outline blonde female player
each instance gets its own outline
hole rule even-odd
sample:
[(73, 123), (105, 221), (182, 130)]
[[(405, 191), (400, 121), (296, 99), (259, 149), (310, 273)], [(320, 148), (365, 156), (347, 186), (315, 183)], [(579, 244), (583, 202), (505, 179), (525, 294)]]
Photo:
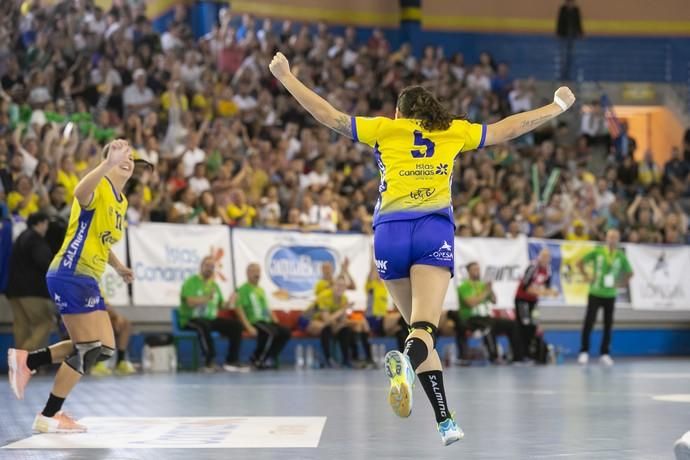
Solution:
[(134, 171), (134, 161), (131, 147), (126, 140), (115, 140), (105, 147), (103, 161), (83, 178), (75, 188), (69, 226), (62, 247), (53, 260), (46, 277), (49, 292), (58, 308), (72, 342), (61, 342), (51, 347), (30, 352), (13, 349), (8, 350), (9, 377), (12, 389), (19, 399), (23, 399), (25, 388), (34, 370), (45, 364), (62, 362), (46, 405), (34, 420), (33, 431), (43, 433), (69, 433), (86, 431), (86, 427), (78, 424), (61, 410), (66, 397), (84, 374), (96, 363), (111, 358), (115, 349), (113, 330), (98, 284), (108, 262), (126, 282), (132, 282), (133, 272), (121, 263), (109, 248), (122, 238), (127, 202), (122, 190)]
[(444, 389), (441, 362), (435, 348), (435, 335), (454, 265), (454, 226), (450, 186), (453, 161), (459, 153), (507, 141), (530, 131), (563, 113), (574, 103), (575, 97), (567, 87), (556, 90), (553, 103), (535, 110), (514, 115), (491, 125), (472, 124), (465, 120), (456, 119), (426, 90), (418, 86), (404, 89), (398, 97), (395, 119), (352, 117), (339, 111), (303, 84), (291, 73), (288, 61), (281, 53), (277, 53), (270, 64), (270, 70), (301, 105), (321, 123), (341, 134), (373, 147), (381, 178), (380, 193), (374, 216), (374, 252), (377, 268), (403, 317), (412, 328), (403, 353), (392, 351), (386, 355), (385, 368), (391, 383), (388, 400), (394, 411), (399, 417), (409, 417), (412, 407), (412, 389), (417, 375), (434, 410), (443, 443), (447, 445), (464, 437), (448, 407)]

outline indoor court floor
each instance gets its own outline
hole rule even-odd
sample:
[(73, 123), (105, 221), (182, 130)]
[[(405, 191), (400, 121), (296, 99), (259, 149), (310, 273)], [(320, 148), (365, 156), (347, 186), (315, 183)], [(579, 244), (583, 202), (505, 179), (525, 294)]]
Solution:
[(690, 428), (690, 359), (661, 359), (657, 360), (621, 360), (612, 368), (601, 368), (597, 363), (583, 369), (574, 364), (543, 367), (451, 367), (445, 377), (448, 398), (466, 435), (464, 440), (448, 447), (441, 446), (431, 411), (421, 388), (415, 390), (415, 409), (408, 420), (397, 419), (386, 404), (387, 382), (382, 371), (323, 370), (301, 371), (290, 369), (242, 374), (205, 374), (187, 373), (84, 379), (66, 403), (65, 410), (92, 428), (87, 435), (31, 435), (30, 427), (35, 414), (42, 408), (51, 386), (52, 375), (40, 375), (30, 382), (24, 402), (15, 400), (5, 379), (0, 385), (0, 459), (255, 459), (550, 459), (673, 459), (673, 442)]

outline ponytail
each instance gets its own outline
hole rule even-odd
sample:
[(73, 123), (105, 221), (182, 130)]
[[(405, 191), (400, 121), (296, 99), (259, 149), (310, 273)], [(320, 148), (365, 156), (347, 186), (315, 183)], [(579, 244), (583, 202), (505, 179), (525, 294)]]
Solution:
[(428, 131), (441, 131), (449, 129), (453, 120), (463, 118), (452, 114), (437, 100), (431, 92), (420, 86), (412, 86), (402, 90), (398, 98), (398, 109), (402, 117), (412, 119), (418, 120), (423, 128)]

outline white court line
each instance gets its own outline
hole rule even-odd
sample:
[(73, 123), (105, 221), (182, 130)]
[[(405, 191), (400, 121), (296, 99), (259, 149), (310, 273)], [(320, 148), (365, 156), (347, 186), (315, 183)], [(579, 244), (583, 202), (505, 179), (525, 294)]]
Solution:
[(173, 448), (177, 449), (240, 448), (317, 448), (327, 417), (153, 417), (88, 417), (78, 421), (89, 428), (88, 433), (70, 434), (38, 434), (7, 445), (2, 449), (110, 449), (136, 448), (151, 449)]
[(690, 403), (690, 394), (668, 394), (666, 395), (653, 395), (652, 398), (657, 401), (673, 402)]

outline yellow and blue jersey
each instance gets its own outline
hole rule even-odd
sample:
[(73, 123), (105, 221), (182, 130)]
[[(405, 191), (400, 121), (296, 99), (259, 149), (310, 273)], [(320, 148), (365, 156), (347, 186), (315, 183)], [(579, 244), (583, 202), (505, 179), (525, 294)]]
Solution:
[(78, 275), (90, 277), (99, 282), (105, 270), (109, 255), (110, 248), (121, 239), (124, 231), (127, 200), (123, 194), (119, 194), (106, 176), (99, 183), (88, 206), (82, 207), (76, 199), (73, 200), (68, 228), (62, 247), (53, 259), (48, 274), (59, 275)]
[(439, 214), (445, 216), (453, 223), (453, 214), (451, 200), (451, 178), (454, 159), (459, 153), (483, 147), (486, 135), (486, 125), (474, 124), (464, 120), (454, 120), (449, 129), (441, 131), (428, 131), (422, 128), (419, 121), (411, 119), (391, 119), (383, 117), (352, 117), (351, 126), (354, 140), (373, 146), (381, 178), (379, 189), (380, 195), (374, 214), (374, 226), (382, 222), (415, 219), (432, 214)]

